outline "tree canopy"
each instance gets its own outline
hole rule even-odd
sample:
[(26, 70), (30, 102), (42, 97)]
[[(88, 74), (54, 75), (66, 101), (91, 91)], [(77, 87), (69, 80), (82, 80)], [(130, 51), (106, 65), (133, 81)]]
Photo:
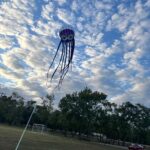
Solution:
[[(118, 140), (142, 143), (143, 144), (150, 144), (150, 108), (144, 106), (140, 104), (133, 104), (130, 102), (125, 102), (120, 105), (118, 105), (107, 100), (107, 95), (103, 93), (97, 91), (93, 91), (86, 87), (84, 90), (70, 94), (66, 94), (60, 101), (57, 109), (53, 109), (53, 105), (54, 95), (47, 95), (44, 97), (42, 97), (43, 101), (42, 105), (37, 107), (30, 124), (37, 123), (41, 123), (46, 125), (50, 128), (54, 130), (61, 130), (65, 133), (69, 131), (73, 135), (78, 133), (79, 137), (81, 135), (91, 136), (94, 132), (103, 135), (104, 135), (108, 138)], [(12, 93), (11, 97), (4, 94), (0, 94), (0, 123), (19, 126), (25, 125), (32, 111), (35, 102), (31, 100), (32, 101), (25, 102), (23, 98), (16, 93)]]

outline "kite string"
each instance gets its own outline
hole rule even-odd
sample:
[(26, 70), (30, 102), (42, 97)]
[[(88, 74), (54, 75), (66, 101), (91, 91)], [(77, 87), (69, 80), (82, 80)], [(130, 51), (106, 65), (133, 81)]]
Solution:
[(29, 118), (25, 127), (23, 131), (17, 144), (15, 150), (19, 150), (18, 149), (23, 138), (29, 124), (34, 113), (36, 109), (36, 103), (31, 114)]
[[(17, 144), (15, 150), (18, 150), (19, 147), (21, 142), (28, 127), (34, 113), (37, 107), (37, 104), (35, 103), (34, 107), (31, 113), (31, 115), (30, 115), (26, 125), (23, 131)], [(50, 95), (54, 95), (54, 90), (57, 90), (54, 88), (51, 93), (53, 93)]]

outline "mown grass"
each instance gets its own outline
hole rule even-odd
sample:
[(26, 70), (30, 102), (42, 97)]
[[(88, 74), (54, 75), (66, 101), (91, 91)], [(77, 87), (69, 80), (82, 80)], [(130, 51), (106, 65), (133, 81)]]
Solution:
[[(38, 133), (34, 133), (30, 131), (27, 131), (19, 148), (19, 150), (121, 150), (124, 148), (112, 146), (96, 143), (92, 142), (80, 141), (76, 139), (67, 138), (62, 136), (54, 135), (42, 134)], [(18, 141), (22, 131), (22, 129), (17, 128), (13, 127), (5, 126), (0, 125), (0, 150), (15, 150), (16, 145)]]

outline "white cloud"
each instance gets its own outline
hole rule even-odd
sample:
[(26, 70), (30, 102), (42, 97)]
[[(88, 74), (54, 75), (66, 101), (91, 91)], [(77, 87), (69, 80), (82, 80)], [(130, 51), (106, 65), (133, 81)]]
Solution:
[(0, 12), (0, 34), (9, 35), (14, 36), (12, 35), (17, 35), (23, 32), (23, 31), (25, 32), (27, 30), (25, 26), (26, 24), (30, 25), (34, 24), (33, 23), (32, 17), (33, 18), (32, 10), (34, 6), (34, 3), (32, 1), (29, 3), (23, 2), (25, 1), (19, 1), (15, 0), (9, 3), (3, 4), (0, 7), (1, 7)]
[(20, 61), (22, 60), (18, 60), (20, 59), (15, 56), (11, 55), (7, 54), (9, 55), (6, 54), (2, 56), (2, 60), (4, 65), (13, 70), (22, 71), (23, 70), (23, 66)]
[(79, 5), (76, 0), (74, 0), (72, 3), (71, 7), (73, 11), (77, 12), (79, 9), (78, 5), (79, 7)]
[[(29, 98), (33, 98), (40, 101), (40, 97), (44, 95), (48, 92), (56, 92), (57, 98), (59, 98), (67, 93), (80, 90), (86, 86), (88, 86), (93, 89), (108, 94), (112, 101), (121, 102), (128, 100), (132, 102), (141, 102), (149, 105), (147, 97), (149, 97), (149, 87), (148, 77), (149, 70), (145, 70), (143, 65), (140, 63), (140, 59), (147, 55), (149, 51), (150, 31), (149, 26), (150, 22), (148, 8), (149, 10), (149, 1), (142, 3), (138, 0), (135, 4), (127, 6), (125, 2), (121, 2), (117, 3), (110, 0), (104, 1), (95, 1), (95, 3), (91, 1), (73, 1), (71, 5), (67, 0), (49, 1), (45, 1), (41, 7), (41, 10), (38, 10), (39, 14), (35, 14), (38, 8), (35, 1), (14, 0), (10, 3), (1, 5), (0, 14), (0, 47), (2, 51), (0, 54), (0, 73), (3, 78), (7, 80), (6, 85), (8, 85), (14, 90)], [(65, 78), (62, 86), (60, 90), (53, 90), (53, 89), (57, 82), (57, 78), (51, 83), (47, 83), (51, 86), (47, 90), (46, 83), (46, 74), (59, 42), (59, 31), (61, 28), (66, 26), (66, 24), (74, 27), (76, 43), (72, 71), (70, 70)], [(111, 32), (113, 29), (118, 30), (121, 37), (114, 38), (115, 35), (106, 38), (113, 38), (113, 42), (108, 45), (104, 38), (107, 31)], [(59, 56), (56, 60), (56, 65), (59, 60)], [(39, 15), (37, 20), (35, 15)]]
[(112, 8), (112, 4), (110, 3), (103, 2), (98, 0), (96, 0), (95, 5), (96, 9), (100, 10), (105, 9), (106, 10), (110, 10)]
[(68, 11), (65, 9), (58, 9), (57, 11), (57, 15), (60, 20), (69, 25), (72, 25), (74, 22), (74, 18), (75, 20), (74, 15), (73, 13)]
[(141, 79), (143, 80), (140, 79), (140, 81), (136, 81), (136, 84), (131, 88), (125, 92), (119, 95), (118, 93), (118, 95), (111, 98), (112, 101), (115, 102), (119, 103), (121, 104), (122, 102), (129, 101), (135, 103), (141, 103), (149, 107), (150, 105), (149, 97), (150, 95), (149, 91), (150, 87), (150, 83), (149, 80), (150, 82), (149, 78), (148, 80)]
[(0, 37), (0, 49), (8, 49), (12, 47), (15, 43), (13, 39), (9, 37), (3, 36), (4, 37)]
[(52, 14), (54, 11), (54, 4), (51, 2), (49, 2), (49, 3), (43, 6), (42, 9), (42, 14), (41, 15), (44, 19), (51, 20), (51, 18), (53, 15)]
[(60, 6), (66, 3), (66, 0), (56, 0)]
[(13, 82), (17, 81), (15, 80), (20, 80), (22, 77), (20, 74), (13, 72), (9, 70), (8, 71), (6, 67), (0, 67), (0, 72), (1, 76), (5, 77), (7, 79), (11, 80)]

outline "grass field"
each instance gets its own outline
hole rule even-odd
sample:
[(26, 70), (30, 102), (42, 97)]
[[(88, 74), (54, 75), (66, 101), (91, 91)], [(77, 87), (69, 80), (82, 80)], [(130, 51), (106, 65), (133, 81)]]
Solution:
[[(76, 139), (72, 139), (61, 136), (41, 134), (35, 133), (33, 133), (29, 131), (27, 131), (21, 144), (19, 148), (19, 150), (119, 150), (128, 149), (126, 148), (125, 148), (110, 146), (102, 144), (90, 142), (82, 141), (80, 141)], [(4, 126), (0, 126), (0, 150), (15, 150), (15, 147), (22, 131), (22, 129), (12, 127)]]

